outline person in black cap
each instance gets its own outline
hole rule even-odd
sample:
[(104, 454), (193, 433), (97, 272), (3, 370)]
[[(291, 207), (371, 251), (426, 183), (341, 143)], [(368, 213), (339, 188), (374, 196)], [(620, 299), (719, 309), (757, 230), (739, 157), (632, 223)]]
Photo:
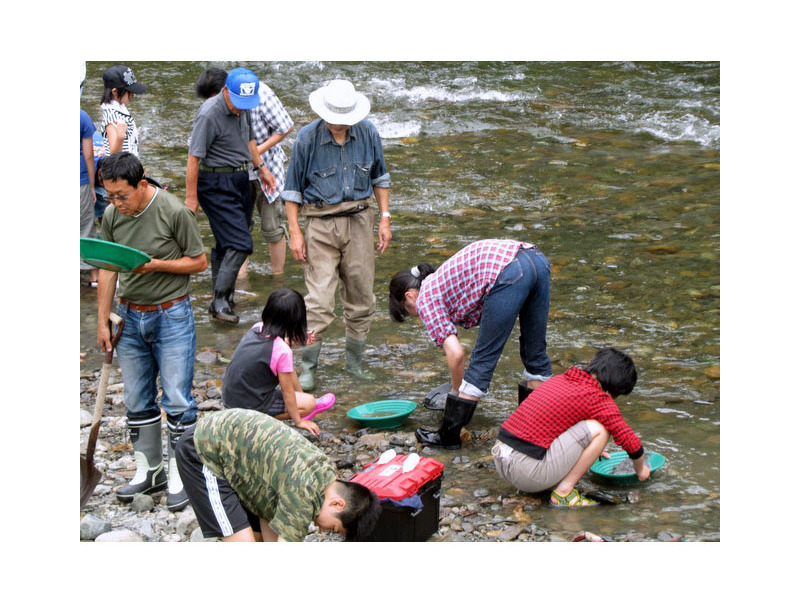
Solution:
[(239, 316), (233, 311), (233, 292), (239, 269), (254, 248), (250, 233), (253, 205), (250, 190), (248, 170), (251, 162), (267, 192), (275, 192), (275, 179), (258, 153), (248, 110), (259, 106), (258, 77), (249, 69), (237, 68), (229, 72), (222, 92), (206, 100), (195, 116), (189, 144), (186, 175), (186, 205), (195, 213), (199, 204), (207, 216), (216, 244), (211, 253), (213, 298), (209, 311), (214, 318), (233, 324), (239, 323)]
[(101, 120), (100, 131), (104, 139), (104, 155), (120, 152), (129, 152), (139, 157), (138, 141), (139, 133), (135, 122), (127, 107), (136, 94), (141, 94), (147, 91), (147, 86), (138, 82), (131, 68), (123, 65), (117, 65), (106, 70), (103, 75), (104, 89), (101, 105), (102, 116)]

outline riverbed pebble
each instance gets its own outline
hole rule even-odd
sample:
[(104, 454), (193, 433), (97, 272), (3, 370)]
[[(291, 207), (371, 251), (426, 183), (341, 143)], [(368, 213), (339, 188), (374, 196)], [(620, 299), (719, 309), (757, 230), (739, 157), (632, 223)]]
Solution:
[[(302, 431), (303, 435), (322, 449), (334, 464), (341, 479), (348, 479), (378, 458), (384, 450), (393, 449), (399, 454), (416, 453), (436, 458), (446, 465), (441, 489), (439, 530), (431, 537), (431, 541), (570, 541), (577, 532), (552, 522), (555, 533), (550, 531), (550, 510), (546, 509), (547, 495), (533, 495), (517, 491), (497, 479), (488, 444), (496, 437), (497, 429), (472, 431), (472, 442), (465, 443), (465, 448), (455, 453), (417, 444), (413, 431), (382, 431), (370, 428), (357, 428), (350, 422), (339, 423), (323, 414), (315, 418), (321, 429), (319, 438)], [(220, 539), (203, 537), (191, 505), (176, 514), (166, 509), (166, 492), (137, 496), (131, 504), (117, 501), (115, 492), (132, 478), (136, 470), (128, 431), (124, 405), (113, 406), (106, 404), (95, 455), (95, 466), (104, 474), (81, 513), (81, 540), (100, 542), (118, 541), (193, 542), (216, 541)], [(201, 406), (201, 415), (215, 412), (222, 406), (216, 393), (222, 383), (211, 368), (198, 367), (194, 392)], [(85, 396), (99, 379), (99, 371), (82, 372), (80, 406), (87, 414), (93, 410), (94, 396)], [(650, 534), (614, 535), (616, 540), (670, 540), (680, 536), (670, 531), (654, 529)], [(316, 529), (305, 538), (307, 542), (341, 541), (343, 536)], [(672, 487), (668, 479), (648, 485), (648, 496)], [(82, 412), (84, 425), (80, 430), (81, 450), (85, 449), (89, 428)], [(683, 540), (714, 540), (714, 534), (682, 535)], [(639, 490), (634, 488), (627, 494), (628, 502), (634, 502)], [(121, 376), (115, 366), (111, 374), (121, 388)]]

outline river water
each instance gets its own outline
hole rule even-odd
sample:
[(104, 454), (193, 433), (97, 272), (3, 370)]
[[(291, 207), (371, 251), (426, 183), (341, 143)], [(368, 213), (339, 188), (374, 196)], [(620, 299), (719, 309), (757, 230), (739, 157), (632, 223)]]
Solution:
[[(284, 147), (289, 155), (296, 131), (315, 118), (307, 103), (308, 94), (330, 78), (347, 77), (372, 100), (371, 118), (381, 134), (391, 175), (392, 244), (376, 265), (377, 314), (368, 343), (367, 356), (380, 377), (376, 384), (354, 384), (344, 372), (343, 327), (339, 321), (329, 329), (319, 373), (323, 391), (334, 391), (340, 401), (322, 424), (331, 430), (352, 425), (344, 412), (357, 404), (388, 398), (406, 398), (421, 403), (404, 428), (438, 424), (441, 415), (421, 407), (423, 394), (448, 378), (442, 352), (430, 342), (420, 322), (391, 323), (387, 309), (388, 282), (394, 272), (425, 260), (437, 265), (469, 242), (485, 238), (516, 238), (537, 243), (553, 263), (548, 347), (555, 373), (590, 359), (597, 347), (611, 345), (627, 351), (636, 362), (640, 378), (632, 395), (618, 399), (621, 410), (648, 449), (664, 454), (668, 464), (645, 483), (612, 492), (638, 491), (638, 503), (575, 513), (540, 510), (533, 520), (553, 533), (567, 536), (583, 529), (608, 534), (673, 532), (691, 539), (719, 539), (720, 513), (720, 72), (718, 63), (552, 63), (482, 62), (410, 63), (254, 62), (246, 64), (275, 90), (297, 125)], [(182, 197), (187, 147), (193, 115), (201, 102), (193, 94), (194, 80), (207, 66), (236, 67), (234, 63), (128, 63), (150, 90), (129, 105), (140, 129), (140, 154), (148, 173)], [(289, 259), (285, 276), (271, 276), (267, 246), (257, 237), (248, 275), (237, 283), (242, 321), (236, 328), (209, 320), (210, 271), (192, 277), (199, 350), (213, 350), (229, 358), (245, 329), (257, 320), (268, 294), (279, 285), (305, 292), (301, 265)], [(479, 431), (497, 427), (516, 406), (516, 383), (521, 372), (514, 333), (498, 366), (489, 395), (480, 405), (469, 428)], [(468, 503), (477, 487), (505, 497), (515, 494), (488, 469), (446, 469), (445, 494)], [(81, 352), (90, 352), (81, 368), (98, 368), (102, 361), (94, 343), (96, 302), (90, 290), (81, 289)], [(98, 123), (103, 71), (112, 63), (89, 63), (81, 105)], [(437, 454), (449, 468), (455, 455), (490, 462), (489, 444), (472, 442), (461, 451)], [(198, 218), (209, 250), (214, 241), (204, 215)], [(467, 348), (474, 344), (477, 329), (459, 331)], [(224, 364), (202, 368), (203, 373), (222, 375)]]

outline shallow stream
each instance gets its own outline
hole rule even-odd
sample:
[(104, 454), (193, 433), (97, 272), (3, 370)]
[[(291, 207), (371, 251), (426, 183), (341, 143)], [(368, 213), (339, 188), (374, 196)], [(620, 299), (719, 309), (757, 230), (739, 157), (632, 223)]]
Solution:
[[(618, 400), (621, 410), (648, 449), (664, 454), (668, 463), (646, 483), (635, 487), (639, 502), (569, 514), (538, 508), (533, 521), (564, 538), (584, 530), (608, 534), (673, 532), (692, 538), (719, 539), (720, 519), (720, 75), (718, 63), (301, 63), (246, 63), (275, 90), (299, 128), (314, 119), (307, 102), (308, 93), (335, 76), (349, 78), (372, 99), (372, 119), (382, 135), (393, 184), (390, 200), (394, 238), (387, 253), (377, 259), (375, 290), (378, 310), (368, 342), (367, 357), (380, 378), (373, 384), (354, 383), (344, 372), (344, 328), (339, 321), (327, 332), (320, 369), (321, 391), (335, 391), (339, 400), (334, 410), (318, 417), (324, 431), (352, 427), (344, 412), (358, 404), (388, 398), (407, 398), (420, 404), (402, 430), (438, 424), (441, 414), (422, 408), (424, 394), (448, 378), (443, 353), (429, 341), (420, 322), (392, 323), (388, 315), (388, 282), (394, 272), (425, 260), (437, 265), (471, 241), (486, 238), (516, 238), (536, 243), (552, 262), (551, 305), (548, 345), (555, 373), (589, 360), (598, 346), (613, 345), (631, 354), (640, 372), (635, 392)], [(150, 92), (136, 97), (130, 107), (140, 129), (140, 154), (148, 173), (182, 197), (188, 137), (199, 100), (193, 95), (194, 80), (209, 63), (129, 63)], [(285, 276), (272, 276), (266, 243), (257, 235), (248, 275), (237, 283), (241, 323), (234, 327), (209, 320), (210, 269), (192, 278), (199, 353), (210, 349), (229, 359), (244, 331), (257, 320), (269, 292), (281, 285), (305, 292), (301, 265), (289, 259)], [(477, 487), (508, 498), (515, 492), (490, 469), (451, 463), (459, 455), (490, 462), (490, 444), (475, 440), (460, 451), (437, 454), (447, 465), (443, 490), (452, 499), (473, 502)], [(479, 406), (470, 428), (478, 432), (498, 427), (516, 405), (516, 385), (521, 370), (514, 333), (498, 366), (489, 395)], [(95, 344), (96, 301), (92, 289), (81, 288), (81, 352), (88, 352), (81, 370), (98, 368), (102, 361)], [(103, 71), (112, 64), (90, 62), (81, 105), (98, 124)], [(198, 366), (198, 374), (221, 377), (225, 364)], [(214, 241), (204, 215), (200, 215), (201, 230), (209, 250)], [(459, 332), (466, 346), (474, 345), (477, 329)], [(289, 155), (294, 133), (283, 146)], [(213, 63), (229, 70), (235, 64)]]

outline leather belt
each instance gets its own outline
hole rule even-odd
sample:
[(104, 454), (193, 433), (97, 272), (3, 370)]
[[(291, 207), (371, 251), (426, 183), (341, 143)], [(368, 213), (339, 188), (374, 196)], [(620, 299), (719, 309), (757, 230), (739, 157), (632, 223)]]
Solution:
[(132, 303), (120, 297), (120, 303), (126, 305), (132, 309), (143, 312), (148, 312), (167, 309), (175, 304), (188, 298), (188, 294), (187, 294), (161, 304), (153, 305), (145, 305)]
[(238, 166), (229, 166), (213, 167), (207, 166), (203, 164), (199, 164), (199, 171), (221, 173), (230, 173), (242, 171), (249, 171), (248, 163), (244, 163)]
[(347, 217), (355, 215), (367, 209), (370, 205), (358, 205), (353, 208), (349, 210), (342, 212), (330, 214), (321, 215), (317, 216), (311, 216), (311, 217), (323, 219), (329, 219), (339, 217)]

